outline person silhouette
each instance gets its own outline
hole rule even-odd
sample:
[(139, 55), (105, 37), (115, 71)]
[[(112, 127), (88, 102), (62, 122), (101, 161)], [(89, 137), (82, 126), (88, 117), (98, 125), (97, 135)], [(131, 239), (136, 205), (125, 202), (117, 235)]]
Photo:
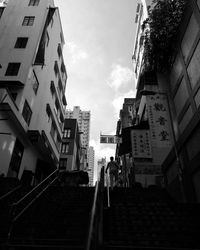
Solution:
[(110, 160), (110, 162), (108, 162), (105, 172), (107, 173), (108, 168), (109, 169), (110, 181), (111, 190), (113, 190), (114, 186), (117, 186), (118, 182), (118, 177), (119, 165), (115, 162), (113, 157), (111, 155)]

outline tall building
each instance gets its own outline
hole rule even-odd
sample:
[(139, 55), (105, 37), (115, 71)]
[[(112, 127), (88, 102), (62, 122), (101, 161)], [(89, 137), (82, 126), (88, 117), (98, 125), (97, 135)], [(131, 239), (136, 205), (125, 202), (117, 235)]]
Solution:
[(88, 153), (90, 134), (90, 111), (82, 111), (79, 106), (75, 106), (73, 109), (73, 111), (69, 110), (66, 110), (65, 113), (65, 118), (68, 119), (68, 118), (73, 119), (77, 119), (80, 133), (81, 135), (82, 153), (83, 158), (82, 161), (83, 166), (82, 169), (87, 170), (88, 166)]
[(87, 172), (88, 170), (89, 180), (89, 185), (92, 186), (94, 185), (94, 167), (95, 157), (95, 153), (94, 148), (90, 146), (88, 152), (88, 168)]
[(67, 76), (62, 53), (64, 40), (59, 11), (54, 5), (54, 0), (9, 0), (5, 6), (0, 8), (0, 105), (0, 155), (1, 163), (0, 172), (6, 175), (21, 178), (24, 170), (32, 172), (38, 180), (57, 167), (59, 162), (61, 142), (64, 118), (64, 108), (66, 104), (65, 92)]

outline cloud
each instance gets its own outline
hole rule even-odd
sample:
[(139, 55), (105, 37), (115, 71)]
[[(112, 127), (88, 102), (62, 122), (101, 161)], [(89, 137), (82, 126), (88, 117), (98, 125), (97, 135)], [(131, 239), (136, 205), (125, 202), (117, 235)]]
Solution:
[(116, 91), (121, 87), (125, 85), (130, 82), (133, 78), (133, 73), (131, 69), (127, 67), (124, 67), (119, 64), (113, 64), (112, 66), (112, 70), (109, 77), (107, 81), (107, 84)]
[(84, 50), (80, 47), (74, 43), (73, 42), (69, 42), (68, 44), (67, 42), (66, 48), (68, 51), (71, 57), (71, 63), (75, 64), (79, 62), (80, 60), (84, 60), (88, 58), (89, 57), (86, 51)]
[(111, 145), (107, 144), (108, 146), (105, 146), (106, 144), (100, 144), (99, 140), (98, 142), (94, 140), (90, 140), (90, 146), (93, 146), (95, 150), (95, 158), (98, 160), (106, 157), (106, 160), (109, 161), (110, 156), (114, 156), (115, 154), (115, 149), (114, 147), (116, 146), (110, 146)]
[(125, 93), (124, 94), (119, 96), (112, 101), (112, 104), (114, 108), (115, 117), (118, 118), (119, 118), (119, 116), (120, 108), (121, 110), (124, 102), (124, 98), (134, 98), (136, 94), (136, 90), (130, 90), (129, 92)]

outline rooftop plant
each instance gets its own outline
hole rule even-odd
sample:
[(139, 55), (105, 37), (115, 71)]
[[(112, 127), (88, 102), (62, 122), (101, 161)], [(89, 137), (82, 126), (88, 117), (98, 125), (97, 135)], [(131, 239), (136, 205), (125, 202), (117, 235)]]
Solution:
[(171, 66), (174, 53), (176, 49), (176, 37), (183, 14), (187, 0), (153, 0), (153, 7), (148, 9), (149, 15), (147, 19), (143, 23), (142, 27), (144, 34), (145, 39), (144, 40), (144, 67), (145, 71), (154, 70), (163, 71), (167, 69)]

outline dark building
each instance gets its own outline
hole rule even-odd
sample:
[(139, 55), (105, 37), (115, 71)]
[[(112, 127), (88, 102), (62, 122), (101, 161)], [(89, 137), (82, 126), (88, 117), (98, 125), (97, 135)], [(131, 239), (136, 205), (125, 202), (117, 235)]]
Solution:
[[(138, 93), (136, 98), (141, 98), (143, 107), (148, 107), (148, 102), (156, 98), (160, 99), (165, 97), (167, 102), (166, 111), (168, 108), (168, 115), (166, 118), (169, 127), (168, 131), (163, 138), (169, 140), (168, 151), (162, 163), (162, 170), (166, 187), (176, 200), (195, 201), (200, 201), (200, 148), (199, 146), (200, 136), (200, 73), (199, 69), (200, 63), (200, 0), (191, 0), (186, 2), (186, 6), (173, 42), (172, 51), (170, 51), (172, 60), (170, 66), (166, 67), (164, 71), (158, 70), (158, 63), (156, 66), (156, 76), (154, 81), (150, 83), (144, 77), (151, 73), (145, 66), (145, 58), (143, 55), (143, 62), (137, 84)], [(163, 111), (160, 106), (156, 106), (157, 110)], [(156, 134), (159, 128), (158, 124), (154, 133)], [(150, 122), (149, 111), (148, 113), (148, 119)], [(144, 43), (140, 45), (145, 46)]]
[(60, 170), (65, 170), (69, 171), (76, 170), (80, 170), (81, 149), (80, 133), (79, 131), (77, 119), (65, 119), (64, 124), (64, 128), (62, 142), (61, 151), (60, 162), (59, 166)]

